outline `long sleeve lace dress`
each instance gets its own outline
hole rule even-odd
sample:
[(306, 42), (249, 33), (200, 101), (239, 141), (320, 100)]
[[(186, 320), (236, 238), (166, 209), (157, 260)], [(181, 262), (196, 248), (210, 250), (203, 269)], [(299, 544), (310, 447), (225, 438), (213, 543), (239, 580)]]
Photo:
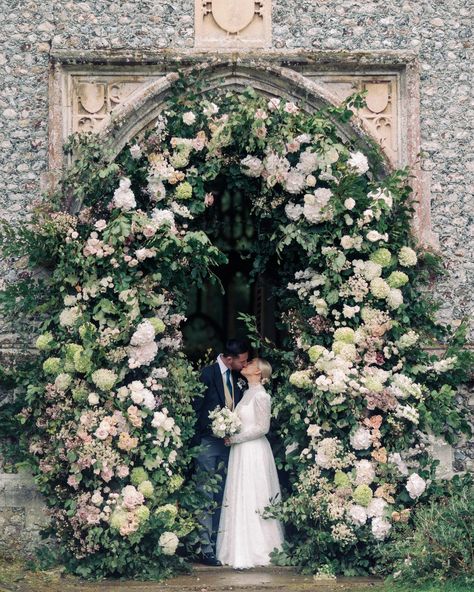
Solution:
[(271, 397), (260, 384), (249, 388), (235, 409), (242, 422), (242, 430), (230, 438), (231, 448), (217, 543), (217, 557), (222, 563), (241, 569), (270, 564), (270, 552), (276, 548), (281, 548), (283, 540), (283, 528), (277, 520), (261, 518), (261, 513), (271, 502), (280, 500), (281, 493), (273, 455), (270, 445), (265, 435), (269, 432), (271, 413)]

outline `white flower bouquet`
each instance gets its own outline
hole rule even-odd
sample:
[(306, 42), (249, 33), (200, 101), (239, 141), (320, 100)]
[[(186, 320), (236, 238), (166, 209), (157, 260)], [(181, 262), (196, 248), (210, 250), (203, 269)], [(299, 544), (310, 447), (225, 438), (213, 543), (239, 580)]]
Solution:
[(214, 435), (219, 438), (223, 438), (231, 436), (239, 432), (241, 428), (241, 421), (237, 414), (226, 407), (221, 408), (217, 407), (214, 410), (209, 412), (209, 417), (212, 421), (211, 428)]

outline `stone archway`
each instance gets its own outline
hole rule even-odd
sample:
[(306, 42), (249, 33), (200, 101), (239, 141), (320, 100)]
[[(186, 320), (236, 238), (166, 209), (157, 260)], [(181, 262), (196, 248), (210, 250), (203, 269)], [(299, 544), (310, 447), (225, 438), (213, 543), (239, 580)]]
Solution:
[(62, 147), (68, 136), (74, 131), (95, 131), (110, 137), (111, 152), (116, 154), (125, 143), (150, 123), (162, 107), (179, 71), (198, 68), (204, 73), (207, 89), (223, 86), (235, 90), (250, 86), (269, 96), (278, 96), (299, 101), (310, 111), (329, 105), (337, 105), (356, 90), (365, 90), (368, 94), (368, 106), (354, 117), (355, 124), (341, 127), (343, 137), (357, 137), (362, 148), (372, 141), (381, 147), (387, 169), (409, 166), (412, 172), (412, 184), (416, 202), (412, 228), (420, 243), (437, 248), (437, 236), (432, 233), (430, 215), (430, 175), (420, 169), (419, 76), (416, 56), (408, 52), (354, 52), (346, 54), (341, 52), (265, 51), (214, 52), (198, 50), (120, 53), (55, 51), (52, 55), (50, 78), (50, 119), (49, 172), (43, 176), (43, 188), (54, 187), (64, 162)]

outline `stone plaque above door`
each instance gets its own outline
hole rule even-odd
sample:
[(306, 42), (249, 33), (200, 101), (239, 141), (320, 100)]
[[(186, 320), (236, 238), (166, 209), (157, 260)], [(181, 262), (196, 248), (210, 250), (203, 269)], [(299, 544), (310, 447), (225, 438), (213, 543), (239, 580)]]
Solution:
[(195, 0), (195, 46), (201, 48), (241, 49), (271, 46), (271, 0)]

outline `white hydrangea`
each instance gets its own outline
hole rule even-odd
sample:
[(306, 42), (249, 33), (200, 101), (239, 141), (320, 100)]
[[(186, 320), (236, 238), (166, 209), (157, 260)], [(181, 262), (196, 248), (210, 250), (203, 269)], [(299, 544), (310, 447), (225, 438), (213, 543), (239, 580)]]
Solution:
[(408, 475), (408, 467), (406, 463), (402, 458), (399, 452), (395, 453), (393, 453), (389, 454), (388, 458), (388, 462), (391, 463), (395, 464), (397, 468), (401, 475), (405, 476)]
[(453, 356), (438, 360), (428, 367), (429, 370), (433, 370), (435, 373), (439, 374), (447, 371), (453, 369), (456, 364), (458, 360), (457, 356)]
[(401, 336), (395, 343), (396, 346), (401, 349), (407, 349), (414, 346), (419, 340), (419, 335), (415, 331), (411, 330)]
[(405, 399), (410, 396), (412, 396), (418, 399), (422, 396), (422, 387), (404, 374), (394, 374), (391, 381), (390, 392), (398, 399)]
[(390, 287), (386, 281), (379, 277), (372, 279), (370, 285), (370, 290), (373, 296), (379, 299), (384, 299), (388, 297), (390, 293)]
[(412, 473), (407, 481), (406, 488), (409, 494), (412, 499), (417, 499), (425, 490), (427, 485), (426, 481), (422, 478), (416, 473)]
[(158, 543), (161, 548), (164, 555), (170, 556), (175, 554), (177, 548), (179, 543), (179, 540), (175, 533), (169, 532), (164, 532), (160, 537)]
[(155, 337), (155, 330), (152, 324), (147, 320), (145, 320), (140, 323), (135, 331), (132, 336), (130, 343), (133, 346), (141, 346), (154, 341)]
[(389, 293), (386, 299), (388, 305), (392, 310), (396, 310), (404, 302), (403, 295), (400, 289), (396, 288), (391, 288)]
[(375, 230), (370, 230), (366, 235), (367, 240), (371, 241), (369, 242), (373, 242), (382, 241), (387, 242), (389, 237), (388, 238), (388, 233), (384, 233), (382, 234)]
[(113, 203), (114, 207), (121, 209), (123, 211), (127, 212), (136, 207), (136, 202), (134, 192), (130, 189), (131, 183), (130, 179), (126, 178), (122, 178), (119, 183), (119, 187), (115, 190), (113, 198)]
[(399, 405), (395, 408), (395, 415), (400, 418), (405, 419), (411, 422), (416, 425), (419, 423), (419, 414), (418, 410), (414, 407), (410, 405)]
[(128, 361), (128, 365), (130, 369), (137, 368), (143, 366), (148, 365), (154, 360), (157, 354), (158, 350), (158, 344), (154, 341), (152, 341), (140, 346), (130, 346), (127, 351), (129, 357)]
[(384, 540), (387, 536), (391, 528), (391, 524), (386, 520), (380, 517), (377, 517), (372, 520), (371, 528), (372, 534), (376, 540)]
[(404, 267), (410, 267), (416, 265), (417, 261), (417, 257), (416, 252), (412, 249), (408, 247), (402, 247), (398, 254), (398, 259), (400, 264)]
[(348, 510), (348, 515), (351, 522), (356, 526), (363, 526), (367, 521), (367, 513), (364, 507), (357, 504), (352, 504)]
[(299, 204), (295, 204), (291, 202), (289, 202), (285, 207), (285, 213), (288, 218), (293, 221), (297, 221), (303, 214), (303, 206)]
[(381, 498), (373, 497), (367, 507), (367, 513), (368, 517), (375, 518), (381, 518), (383, 515), (388, 504), (385, 500)]
[(319, 158), (317, 154), (311, 151), (312, 150), (308, 147), (305, 151), (300, 154), (300, 158), (296, 168), (304, 174), (308, 175), (314, 172), (318, 168), (319, 162)]
[(350, 153), (350, 157), (346, 163), (352, 168), (360, 175), (365, 174), (369, 169), (368, 159), (365, 155), (360, 152), (356, 152), (354, 153)]
[(154, 209), (151, 215), (152, 220), (155, 226), (158, 228), (166, 224), (168, 224), (173, 230), (175, 227), (175, 220), (173, 212), (167, 209)]
[(68, 327), (73, 326), (80, 317), (80, 309), (77, 307), (73, 307), (69, 308), (66, 308), (60, 313), (59, 320), (61, 326)]
[(356, 474), (355, 483), (358, 485), (364, 484), (369, 485), (372, 483), (375, 477), (375, 470), (372, 462), (366, 459), (361, 459), (363, 460), (356, 461), (354, 465), (355, 466)]
[(350, 435), (350, 442), (352, 447), (356, 450), (363, 450), (367, 449), (371, 446), (372, 442), (371, 434), (369, 430), (361, 426), (355, 431)]
[(306, 182), (305, 175), (301, 172), (295, 169), (291, 169), (286, 177), (284, 186), (288, 192), (293, 194), (297, 194), (301, 192), (305, 186)]
[(382, 272), (382, 266), (379, 264), (370, 260), (364, 262), (361, 272), (362, 276), (368, 281), (372, 281), (372, 280), (381, 276)]
[(246, 175), (250, 177), (259, 177), (261, 174), (264, 168), (263, 162), (258, 158), (252, 155), (248, 155), (243, 159), (241, 160), (241, 164), (243, 167), (242, 172)]

